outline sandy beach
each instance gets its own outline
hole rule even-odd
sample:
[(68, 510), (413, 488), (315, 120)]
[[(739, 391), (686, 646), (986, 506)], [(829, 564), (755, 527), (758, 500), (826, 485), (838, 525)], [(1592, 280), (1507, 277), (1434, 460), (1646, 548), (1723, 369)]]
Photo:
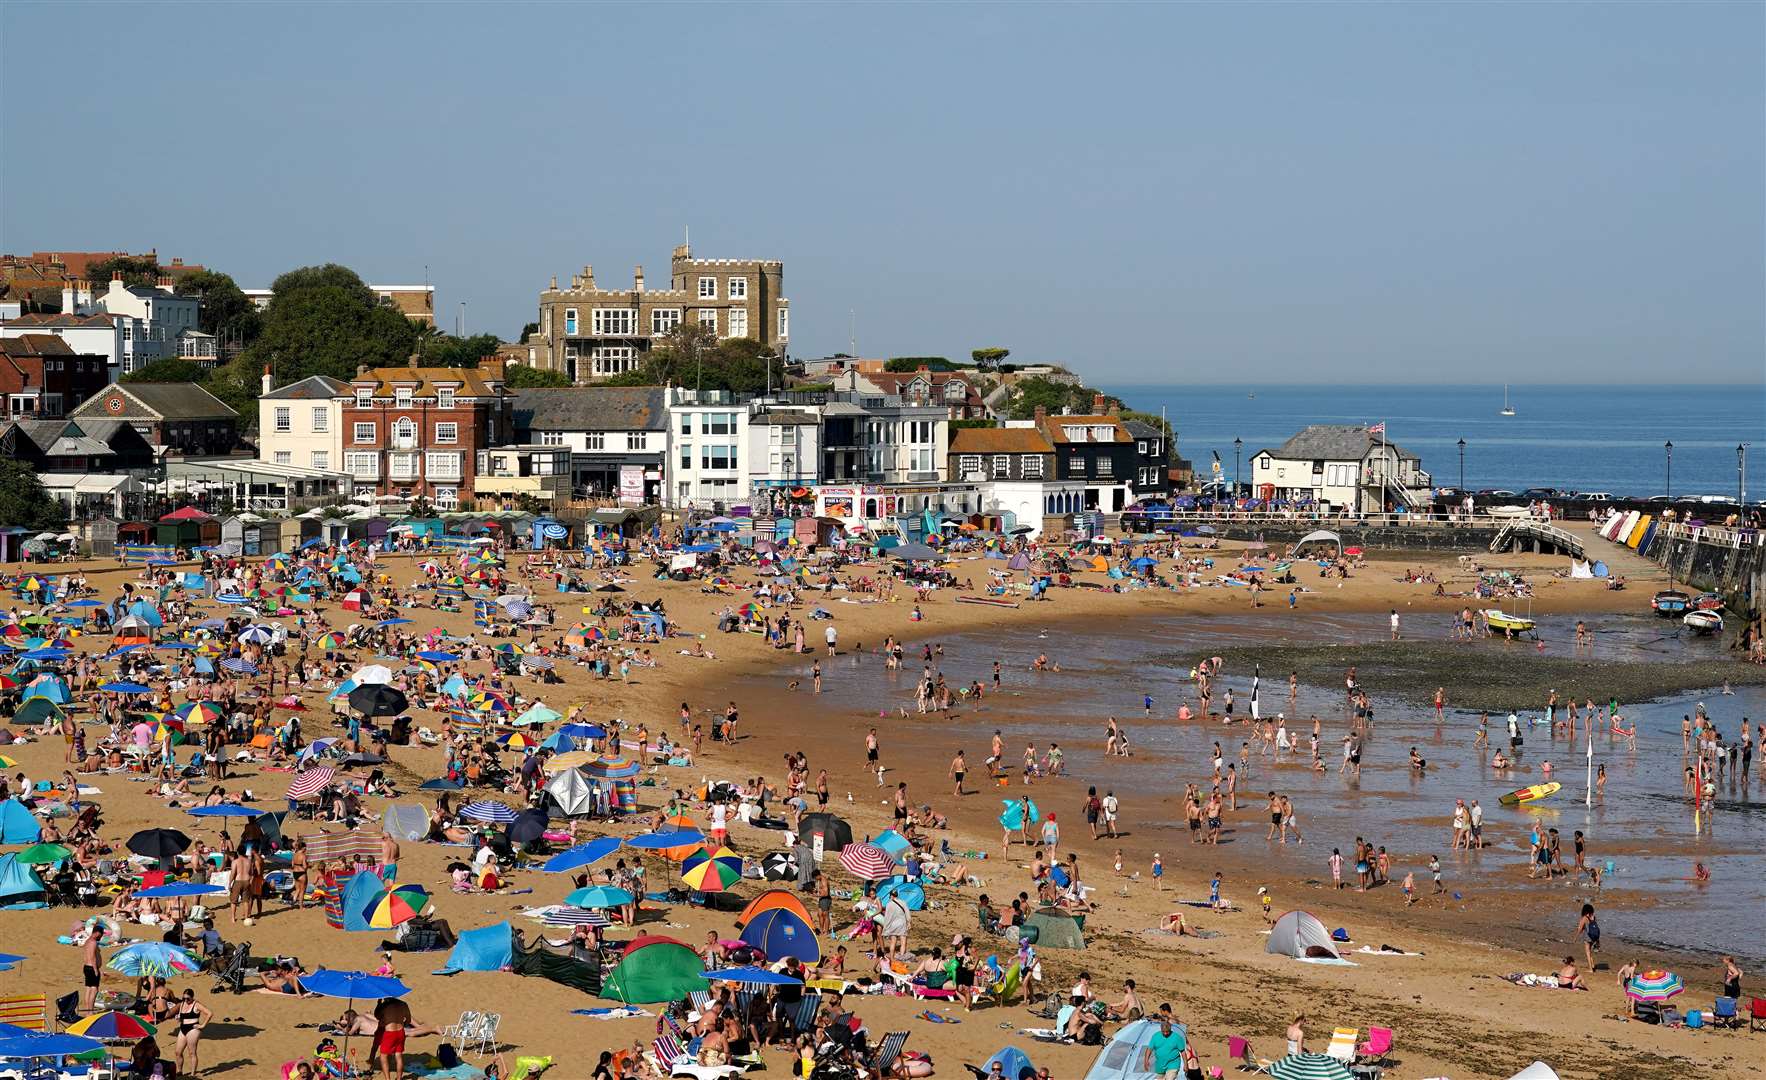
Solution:
[[(1090, 841), (1079, 813), (1088, 784), (1109, 783), (1109, 773), (1038, 780), (1031, 794), (1063, 822), (1063, 846), (1080, 852), (1095, 891), (1084, 952), (1043, 950), (1044, 992), (1064, 992), (1083, 969), (1106, 1001), (1133, 977), (1144, 1001), (1172, 1003), (1206, 1066), (1225, 1066), (1228, 1037), (1246, 1037), (1261, 1056), (1278, 1057), (1287, 1023), (1304, 1012), (1308, 1049), (1322, 1049), (1336, 1025), (1395, 1030), (1390, 1077), (1505, 1078), (1537, 1057), (1572, 1078), (1736, 1078), (1760, 1075), (1766, 1051), (1745, 1033), (1669, 1030), (1627, 1021), (1613, 971), (1633, 950), (1613, 940), (1586, 994), (1520, 987), (1501, 980), (1509, 972), (1550, 972), (1580, 945), (1544, 926), (1540, 904), (1566, 905), (1563, 891), (1475, 896), (1464, 906), (1429, 901), (1405, 909), (1395, 887), (1339, 894), (1302, 875), (1260, 873), (1261, 841), (1198, 852), (1171, 822), (1185, 782), (1204, 779), (1195, 765), (1136, 760), (1171, 770), (1173, 792), (1163, 807), (1124, 805), (1122, 841)], [(693, 643), (682, 636), (655, 648), (659, 666), (634, 669), (629, 681), (599, 679), (561, 662), (562, 686), (519, 681), (519, 692), (563, 712), (580, 703), (587, 718), (674, 732), (683, 701), (701, 718), (735, 701), (743, 715), (736, 744), (709, 742), (692, 768), (652, 767), (637, 797), (646, 811), (708, 779), (783, 781), (782, 756), (796, 750), (830, 774), (831, 804), (863, 836), (889, 827), (888, 790), (863, 770), (865, 729), (878, 727), (888, 786), (905, 781), (911, 799), (950, 817), (949, 846), (990, 853), (968, 867), (983, 885), (928, 890), (937, 906), (916, 915), (911, 944), (924, 948), (975, 929), (974, 900), (985, 891), (999, 904), (1028, 886), (1028, 849), (1000, 857), (999, 800), (1021, 792), (1016, 772), (1006, 787), (978, 789), (989, 732), (1024, 688), (1059, 696), (1061, 674), (1007, 670), (986, 711), (927, 717), (889, 707), (829, 709), (810, 691), (809, 657), (768, 648), (758, 634), (717, 634), (717, 613), (745, 601), (753, 573), (738, 568), (731, 592), (656, 579), (641, 562), (627, 598), (663, 599), (676, 630), (697, 635), (717, 659), (681, 655)], [(822, 660), (828, 701), (856, 666), (882, 665), (878, 650), (888, 635), (909, 641), (906, 686), (918, 669), (918, 643), (983, 633), (1021, 644), (1043, 633), (1058, 664), (1060, 635), (1103, 621), (1119, 627), (1148, 617), (1231, 617), (1251, 611), (1246, 591), (1221, 587), (1110, 592), (1103, 574), (1078, 575), (1082, 584), (1012, 610), (960, 604), (941, 592), (919, 605), (925, 618), (911, 622), (912, 594), (873, 604), (805, 594), (794, 619), (818, 604), (833, 613), (840, 655)], [(446, 954), (393, 954), (420, 1024), (451, 1024), (465, 1008), (501, 1009), (504, 1056), (550, 1055), (554, 1076), (586, 1077), (597, 1051), (650, 1043), (655, 1019), (603, 1021), (570, 1012), (604, 1003), (549, 981), (497, 972), (431, 976)], [(319, 1041), (311, 1026), (338, 1015), (341, 1001), (263, 993), (211, 995), (207, 976), (174, 979), (173, 990), (193, 985), (216, 1016), (204, 1039), (201, 1075), (268, 1077)], [(1264, 595), (1266, 617), (1306, 621), (1397, 610), (1419, 624), (1480, 603), (1458, 596), (1474, 579), (1450, 557), (1378, 553), (1341, 585), (1312, 580), (1291, 613), (1281, 592)], [(902, 996), (857, 998), (856, 1010), (873, 1032), (910, 1030), (908, 1046), (931, 1055), (939, 1076), (960, 1077), (1002, 1045), (1016, 1044), (1057, 1077), (1081, 1076), (1096, 1048), (1039, 1044), (1005, 1029), (1037, 1024), (1020, 1005), (953, 1014), (961, 1024), (935, 1024), (913, 1017), (929, 1004)], [(563, 877), (518, 869), (503, 893), (451, 893), (444, 867), (465, 849), (407, 841), (399, 879), (430, 886), (438, 914), (459, 931), (509, 918), (532, 934), (519, 909), (558, 901), (569, 888)], [(374, 969), (380, 934), (330, 930), (319, 911), (272, 907), (249, 929), (217, 913), (224, 937), (251, 941), (254, 954), (298, 956), (305, 968)], [(78, 910), (0, 912), (0, 948), (28, 958), (0, 980), (0, 994), (63, 994), (79, 985), (79, 950), (54, 940), (77, 926)], [(1390, 942), (1420, 957), (1346, 953), (1356, 966), (1314, 966), (1266, 953), (1256, 885), (1271, 887), (1277, 912), (1299, 906), (1352, 933), (1351, 950)], [(139, 779), (121, 773), (88, 778), (101, 792), (106, 837), (118, 842), (140, 828), (163, 825), (213, 840), (217, 827), (160, 804)], [(1533, 611), (1542, 616), (1632, 612), (1647, 600), (1647, 584), (1614, 593), (1598, 582), (1539, 577)], [(697, 944), (731, 918), (692, 905), (649, 906), (640, 929)], [(403, 804), (432, 805), (410, 790), (442, 767), (439, 749), (394, 746), (390, 753)], [(566, 625), (585, 617), (586, 596), (553, 593), (549, 577), (521, 578), (525, 555), (510, 553), (510, 572)], [(1681, 1007), (1708, 1007), (1720, 974), (1670, 953), (1649, 953), (1644, 966), (1673, 966), (1689, 984)], [(280, 809), (288, 776), (245, 765), (225, 784), (232, 795), (250, 788), (261, 808)], [(33, 780), (60, 775), (63, 746), (53, 737), (4, 749)], [(472, 634), (471, 616), (412, 609), (410, 630)], [(1201, 900), (1216, 869), (1238, 911), (1173, 908), (1173, 900)], [(92, 563), (83, 568), (103, 599), (141, 571)], [(1254, 783), (1227, 826), (1260, 838), (1262, 806)], [(730, 845), (758, 858), (779, 836), (736, 824)], [(1481, 555), (1478, 562), (1539, 572), (1562, 567), (1561, 558)], [(1173, 909), (1213, 936), (1181, 939), (1151, 929)], [(970, 759), (969, 795), (954, 799), (946, 769), (959, 746)], [(329, 734), (321, 691), (306, 693), (308, 738)], [(402, 589), (416, 576), (413, 560), (390, 556), (380, 565)], [(1408, 568), (1434, 572), (1450, 595), (1398, 580)], [(1101, 719), (1071, 733), (1072, 745), (1102, 743)], [(1603, 906), (1659, 902), (1617, 889), (1599, 898)], [(984, 564), (959, 558), (950, 566), (958, 578), (984, 579)], [(1154, 889), (1147, 870), (1152, 850), (1163, 854), (1163, 889)], [(78, 649), (104, 652), (108, 636), (76, 638)], [(1109, 869), (1117, 846), (1137, 880)], [(105, 989), (127, 989), (134, 981), (106, 971)], [(784, 1055), (768, 1053), (769, 1072), (785, 1073)], [(336, 625), (354, 617), (320, 603)], [(433, 1051), (435, 1039), (416, 1039), (413, 1051)], [(1010, 954), (1003, 939), (980, 950)], [(387, 804), (368, 799), (370, 820)]]

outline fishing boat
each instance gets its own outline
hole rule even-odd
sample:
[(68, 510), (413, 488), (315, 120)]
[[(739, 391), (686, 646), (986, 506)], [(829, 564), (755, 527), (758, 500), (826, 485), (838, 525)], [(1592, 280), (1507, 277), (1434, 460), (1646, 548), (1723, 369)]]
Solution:
[(1689, 610), (1691, 598), (1686, 593), (1676, 590), (1670, 589), (1657, 592), (1651, 600), (1651, 608), (1660, 616), (1682, 615)]
[(1488, 506), (1483, 511), (1489, 516), (1500, 519), (1516, 518), (1528, 516), (1531, 512), (1528, 507), (1521, 505), (1511, 505)]
[(1493, 632), (1506, 634), (1510, 636), (1536, 632), (1536, 621), (1531, 617), (1505, 612), (1499, 609), (1486, 609), (1482, 614), (1487, 627)]
[(1714, 610), (1694, 610), (1685, 614), (1682, 619), (1683, 625), (1694, 633), (1702, 635), (1720, 632), (1723, 628), (1722, 616)]
[(1700, 594), (1692, 600), (1691, 606), (1694, 610), (1705, 611), (1720, 611), (1726, 606), (1721, 595), (1715, 592), (1708, 591)]
[(1512, 416), (1516, 415), (1516, 410), (1509, 404), (1509, 386), (1505, 383), (1504, 390), (1504, 401), (1502, 409), (1500, 411), (1500, 415), (1505, 416)]
[(1516, 806), (1547, 798), (1561, 789), (1561, 784), (1556, 781), (1543, 784), (1532, 785), (1501, 795), (1499, 801), (1503, 806)]

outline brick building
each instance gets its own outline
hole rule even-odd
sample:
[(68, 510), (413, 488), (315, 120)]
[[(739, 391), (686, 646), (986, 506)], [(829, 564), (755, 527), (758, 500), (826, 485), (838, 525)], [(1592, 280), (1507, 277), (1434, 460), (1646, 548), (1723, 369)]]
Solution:
[(592, 266), (586, 266), (561, 290), (555, 277), (539, 299), (539, 329), (525, 344), (532, 347), (532, 363), (541, 368), (563, 372), (579, 385), (617, 375), (638, 366), (650, 349), (682, 323), (696, 323), (712, 330), (720, 338), (753, 338), (783, 357), (789, 339), (789, 302), (782, 294), (782, 263), (777, 261), (694, 258), (687, 244), (674, 249), (667, 288), (647, 289), (642, 265), (636, 268), (630, 289), (603, 288), (596, 284)]
[(45, 333), (0, 338), (0, 420), (61, 419), (102, 389), (108, 381), (106, 356), (77, 353), (63, 338)]
[(420, 367), (412, 365), (361, 370), (349, 383), (341, 406), (342, 468), (354, 478), (356, 490), (373, 489), (379, 494), (408, 498), (424, 495), (439, 508), (456, 508), (472, 490), (475, 476), (486, 467), (487, 451), (513, 437), (512, 396), (503, 385), (501, 363), (483, 360), (480, 368)]
[(238, 444), (239, 417), (236, 411), (195, 383), (134, 383), (110, 385), (68, 414), (71, 420), (115, 420), (127, 422), (151, 444), (167, 452), (187, 456), (210, 456), (230, 454)]

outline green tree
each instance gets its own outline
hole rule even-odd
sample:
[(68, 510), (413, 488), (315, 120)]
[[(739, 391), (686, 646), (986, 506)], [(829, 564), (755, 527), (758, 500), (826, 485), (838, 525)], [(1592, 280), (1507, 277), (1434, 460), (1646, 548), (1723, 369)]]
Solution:
[[(1038, 376), (1018, 380), (1011, 386), (1009, 411), (1013, 419), (1031, 419), (1039, 406), (1051, 415), (1066, 410), (1078, 413), (1091, 413), (1098, 390), (1087, 386), (1057, 382)], [(1105, 394), (1106, 407), (1121, 407), (1120, 400)]]
[[(654, 348), (639, 367), (607, 381), (611, 385), (628, 386), (674, 384), (687, 387), (750, 393), (763, 392), (769, 384), (769, 368), (776, 368), (778, 361), (767, 346), (753, 338), (718, 339), (713, 331), (695, 324), (682, 323)], [(782, 375), (774, 370), (772, 380), (775, 386), (781, 384)]]
[(107, 290), (114, 275), (120, 273), (125, 286), (146, 288), (154, 286), (163, 272), (153, 257), (120, 256), (89, 264), (86, 273), (96, 293)]
[(495, 334), (484, 334), (460, 338), (445, 334), (419, 339), (424, 364), (428, 366), (463, 367), (475, 367), (482, 358), (493, 355), (502, 342)]
[(525, 343), (530, 335), (538, 332), (540, 324), (536, 321), (525, 323), (516, 341)]
[(273, 284), (274, 297), (263, 315), (262, 331), (244, 354), (246, 371), (258, 371), (268, 362), (278, 386), (317, 374), (346, 379), (353, 377), (359, 364), (374, 367), (402, 364), (412, 352), (419, 333), (415, 324), (396, 309), (380, 301), (351, 270), (334, 264), (293, 270), (278, 277)]
[(248, 345), (262, 326), (258, 310), (228, 274), (204, 269), (186, 273), (178, 279), (175, 288), (178, 295), (192, 295), (201, 298), (199, 329), (231, 342)]
[(985, 347), (972, 350), (972, 358), (976, 367), (980, 370), (997, 369), (1010, 353), (1010, 349), (1001, 347)]
[(208, 377), (208, 368), (195, 361), (172, 357), (154, 361), (121, 378), (123, 383), (201, 383)]
[(29, 466), (17, 460), (0, 458), (0, 521), (32, 530), (61, 529), (66, 523), (66, 512), (62, 505), (49, 495), (41, 480)]
[(250, 428), (257, 420), (256, 400), (261, 386), (261, 365), (254, 367), (245, 357), (241, 356), (212, 370), (200, 384), (209, 392), (240, 414), (242, 424)]
[(525, 364), (509, 366), (506, 370), (505, 383), (506, 387), (513, 390), (529, 388), (548, 388), (567, 387), (572, 385), (568, 376), (563, 372), (533, 367)]
[(930, 357), (898, 357), (889, 359), (884, 366), (884, 371), (902, 373), (917, 371), (922, 367), (937, 372), (945, 372), (957, 370), (958, 366), (944, 357), (928, 356)]

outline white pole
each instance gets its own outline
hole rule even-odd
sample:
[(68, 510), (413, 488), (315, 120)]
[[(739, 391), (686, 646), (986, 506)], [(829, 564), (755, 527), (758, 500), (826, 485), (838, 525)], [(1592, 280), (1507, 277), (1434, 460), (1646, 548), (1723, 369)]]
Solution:
[(1592, 743), (1593, 727), (1593, 718), (1591, 715), (1588, 719), (1587, 756), (1587, 785), (1585, 797), (1585, 806), (1592, 807), (1592, 797), (1594, 762)]

